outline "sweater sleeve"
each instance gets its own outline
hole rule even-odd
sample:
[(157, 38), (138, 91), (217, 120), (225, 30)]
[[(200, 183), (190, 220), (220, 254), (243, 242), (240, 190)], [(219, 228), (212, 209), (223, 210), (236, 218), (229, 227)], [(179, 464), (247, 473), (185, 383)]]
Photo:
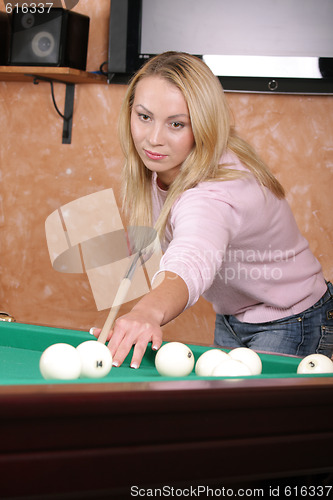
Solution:
[(170, 271), (180, 276), (188, 287), (189, 298), (186, 307), (193, 305), (206, 290), (210, 288), (222, 264), (224, 255), (228, 246), (239, 226), (239, 217), (237, 212), (231, 204), (222, 200), (217, 196), (212, 184), (208, 184), (202, 189), (194, 188), (185, 192), (175, 204), (171, 212), (170, 223), (172, 234), (172, 239), (161, 261), (159, 272)]

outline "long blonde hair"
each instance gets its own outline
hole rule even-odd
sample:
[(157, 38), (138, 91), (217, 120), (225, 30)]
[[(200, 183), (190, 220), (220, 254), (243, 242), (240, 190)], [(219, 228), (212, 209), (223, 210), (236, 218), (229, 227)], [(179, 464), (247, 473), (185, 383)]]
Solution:
[(195, 144), (190, 154), (183, 163), (178, 175), (169, 187), (167, 197), (155, 226), (159, 236), (163, 236), (171, 208), (178, 197), (186, 190), (195, 186), (200, 182), (218, 180), (222, 181), (238, 178), (245, 173), (231, 169), (230, 165), (220, 164), (221, 157), (228, 149), (235, 153), (240, 160), (257, 179), (260, 184), (268, 188), (279, 198), (284, 198), (284, 191), (281, 185), (249, 144), (237, 136), (231, 123), (230, 112), (221, 84), (205, 63), (195, 56), (177, 52), (165, 52), (149, 60), (132, 78), (122, 105), (119, 121), (119, 138), (125, 158), (122, 187), (123, 191), (123, 209), (131, 225), (136, 226), (152, 226), (151, 182), (152, 172), (145, 167), (136, 150), (131, 135), (131, 113), (137, 84), (142, 79), (149, 76), (158, 76), (177, 86), (183, 95), (188, 107)]

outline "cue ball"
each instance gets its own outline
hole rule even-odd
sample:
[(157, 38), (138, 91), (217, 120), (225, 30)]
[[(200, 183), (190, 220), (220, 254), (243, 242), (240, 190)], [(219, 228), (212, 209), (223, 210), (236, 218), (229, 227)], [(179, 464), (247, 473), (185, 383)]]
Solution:
[(298, 366), (297, 371), (298, 374), (305, 374), (328, 373), (333, 373), (333, 363), (331, 359), (324, 355), (318, 353), (312, 354), (307, 356), (301, 360)]
[(236, 348), (230, 351), (229, 354), (232, 358), (243, 363), (248, 366), (250, 370), (252, 375), (257, 375), (261, 374), (262, 370), (262, 363), (260, 358), (258, 354), (253, 350), (249, 348), (243, 347), (239, 347), (241, 348)]
[(112, 367), (112, 354), (106, 345), (96, 340), (90, 340), (82, 343), (76, 348), (81, 360), (81, 377), (94, 378), (98, 378), (106, 376), (110, 371)]
[(155, 359), (155, 365), (158, 372), (161, 376), (182, 377), (189, 375), (192, 371), (195, 363), (193, 354), (189, 347), (182, 343), (178, 342), (170, 342), (165, 344), (157, 351)]
[(248, 376), (252, 375), (250, 368), (246, 365), (240, 361), (230, 358), (224, 360), (213, 369), (212, 376), (221, 376), (225, 377), (242, 376)]
[(81, 362), (79, 354), (73, 346), (65, 343), (58, 343), (50, 346), (42, 353), (39, 365), (40, 371), (44, 379), (56, 379), (67, 380), (79, 378), (81, 370)]
[(214, 369), (217, 365), (223, 361), (223, 359), (228, 358), (228, 354), (220, 349), (212, 349), (203, 353), (198, 359), (195, 366), (195, 371), (196, 375), (201, 376), (211, 376)]

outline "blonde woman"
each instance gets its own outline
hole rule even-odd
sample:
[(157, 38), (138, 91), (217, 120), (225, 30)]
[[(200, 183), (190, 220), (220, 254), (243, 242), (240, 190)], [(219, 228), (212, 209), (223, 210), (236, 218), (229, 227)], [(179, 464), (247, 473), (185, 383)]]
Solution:
[(215, 344), (228, 347), (246, 346), (256, 350), (304, 356), (317, 351), (331, 357), (333, 345), (333, 311), (333, 286), (325, 282), (319, 263), (310, 251), (307, 241), (300, 234), (280, 184), (250, 146), (235, 134), (223, 90), (218, 80), (199, 58), (184, 53), (168, 52), (152, 58), (139, 70), (130, 83), (120, 114), (119, 132), (125, 159), (123, 182), (123, 206), (131, 225), (156, 227), (164, 252), (152, 291), (146, 294), (128, 314), (118, 318), (110, 335), (109, 347), (112, 351), (115, 366), (120, 366), (134, 344), (131, 367), (138, 368), (149, 341), (156, 351), (162, 344), (162, 327), (203, 296), (212, 303), (216, 314)]

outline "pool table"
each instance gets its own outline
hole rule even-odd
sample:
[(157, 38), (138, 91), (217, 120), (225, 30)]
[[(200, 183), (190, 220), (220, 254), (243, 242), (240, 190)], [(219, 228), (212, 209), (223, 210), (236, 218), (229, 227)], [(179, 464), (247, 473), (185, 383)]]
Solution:
[[(71, 498), (130, 498), (143, 495), (144, 488), (211, 486), (215, 488), (259, 484), (269, 489), (280, 480), (288, 485), (292, 481), (330, 484), (333, 472), (333, 375), (296, 375), (299, 358), (272, 354), (260, 354), (264, 372), (259, 376), (231, 378), (199, 378), (193, 373), (184, 379), (161, 377), (154, 368), (154, 353), (149, 347), (140, 369), (129, 369), (129, 357), (121, 367), (112, 369), (109, 375), (101, 379), (81, 379), (70, 381), (44, 380), (39, 373), (39, 359), (44, 349), (53, 343), (64, 342), (75, 346), (92, 338), (89, 333), (11, 322), (0, 322), (0, 498), (58, 499)], [(196, 358), (209, 347), (190, 345)], [(271, 496), (267, 489), (265, 497)]]

